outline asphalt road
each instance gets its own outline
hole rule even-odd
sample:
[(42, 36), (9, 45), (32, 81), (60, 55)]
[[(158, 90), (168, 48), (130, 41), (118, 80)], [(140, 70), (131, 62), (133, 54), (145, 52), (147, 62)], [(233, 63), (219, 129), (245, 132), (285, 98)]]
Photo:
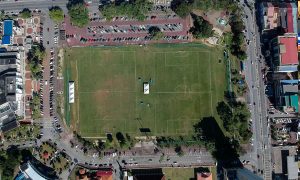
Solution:
[[(261, 54), (260, 43), (260, 34), (257, 27), (256, 22), (255, 11), (251, 11), (251, 9), (247, 6), (243, 6), (244, 14), (248, 16), (248, 18), (244, 18), (244, 22), (246, 27), (247, 32), (245, 33), (246, 37), (250, 42), (247, 48), (247, 53), (248, 57), (245, 63), (246, 82), (249, 86), (250, 104), (251, 117), (253, 121), (253, 150), (249, 156), (254, 160), (253, 164), (258, 172), (258, 174), (262, 175), (263, 179), (272, 179), (271, 152), (271, 145), (269, 135), (268, 121), (267, 114), (267, 99), (265, 93), (264, 83), (262, 77), (261, 70), (264, 66), (263, 59), (259, 59)], [(241, 4), (245, 2), (243, 0)]]
[(17, 3), (13, 1), (1, 1), (0, 4), (0, 9), (9, 12), (18, 12), (24, 9), (25, 8), (27, 8), (31, 10), (40, 9), (48, 9), (53, 6), (59, 6), (64, 9), (67, 9), (65, 8), (68, 1), (66, 0), (28, 0), (24, 0), (22, 1), (18, 1)]

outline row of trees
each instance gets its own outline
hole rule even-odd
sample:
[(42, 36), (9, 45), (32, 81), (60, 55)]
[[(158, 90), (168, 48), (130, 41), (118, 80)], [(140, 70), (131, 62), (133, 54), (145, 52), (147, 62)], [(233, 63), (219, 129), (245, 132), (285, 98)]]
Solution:
[(231, 27), (231, 33), (228, 34), (228, 44), (231, 54), (235, 56), (240, 60), (243, 60), (247, 58), (247, 57), (244, 46), (245, 43), (244, 34), (243, 32), (245, 28), (242, 18), (242, 14), (239, 9), (236, 9), (232, 14), (229, 20), (229, 23)]
[(228, 102), (223, 101), (218, 103), (217, 107), (217, 111), (219, 116), (223, 123), (224, 129), (232, 136), (240, 140), (244, 143), (247, 143), (252, 136), (252, 132), (249, 129), (248, 121), (250, 117), (250, 113), (245, 103), (237, 102), (232, 102), (228, 103)]
[(235, 1), (233, 0), (193, 0), (192, 3), (193, 7), (197, 9), (206, 10), (219, 10), (224, 9), (231, 10), (235, 8)]
[(28, 62), (32, 75), (33, 78), (36, 79), (41, 79), (42, 75), (42, 66), (43, 60), (46, 54), (45, 51), (44, 47), (40, 44), (34, 44), (28, 54)]
[(245, 83), (245, 79), (236, 69), (232, 69), (231, 72), (231, 80), (232, 84), (236, 87), (237, 95), (241, 96), (245, 95), (244, 94), (247, 90), (247, 84)]
[(173, 0), (171, 3), (171, 7), (174, 12), (179, 16), (183, 18), (190, 14), (192, 11), (192, 9), (198, 9), (207, 11), (208, 10), (216, 10), (225, 9), (230, 11), (235, 9), (236, 7), (234, 0)]
[[(168, 137), (157, 137), (157, 145), (160, 147), (174, 147), (175, 151), (180, 157), (184, 153), (181, 147), (184, 146), (198, 146), (206, 148), (218, 161), (223, 163), (229, 164), (233, 162), (238, 161), (238, 154), (241, 150), (240, 145), (238, 141), (229, 137), (225, 136), (219, 125), (214, 117), (205, 117), (194, 125), (194, 133), (190, 136)], [(235, 164), (238, 165), (240, 164)]]
[(115, 17), (120, 16), (126, 16), (130, 18), (134, 18), (139, 20), (143, 20), (146, 18), (146, 14), (150, 11), (153, 5), (152, 3), (147, 0), (131, 0), (133, 1), (123, 2), (120, 4), (117, 3), (105, 5), (101, 7), (100, 8), (102, 15), (108, 20), (110, 20)]
[(32, 98), (30, 102), (30, 106), (32, 110), (32, 117), (33, 119), (37, 119), (41, 117), (40, 104), (41, 106), (40, 100), (40, 96), (38, 92), (33, 92), (33, 94)]

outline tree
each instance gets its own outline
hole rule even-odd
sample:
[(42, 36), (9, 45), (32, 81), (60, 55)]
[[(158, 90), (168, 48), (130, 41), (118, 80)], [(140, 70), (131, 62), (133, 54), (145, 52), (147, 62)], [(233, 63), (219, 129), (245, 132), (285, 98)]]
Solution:
[(150, 36), (153, 40), (158, 40), (162, 38), (163, 37), (163, 33), (160, 29), (159, 27), (155, 26), (151, 26), (148, 31), (150, 32), (148, 32)]
[(192, 17), (194, 21), (194, 25), (190, 30), (194, 37), (198, 39), (203, 38), (211, 37), (213, 35), (213, 31), (212, 30), (213, 26), (207, 21), (200, 16), (198, 16), (194, 14), (192, 14)]
[(183, 1), (179, 0), (173, 0), (171, 4), (171, 8), (179, 17), (183, 18), (190, 14), (190, 13), (192, 9), (192, 4), (191, 4), (188, 2), (184, 0)]
[(88, 10), (84, 4), (82, 3), (79, 3), (71, 5), (68, 12), (70, 17), (71, 21), (72, 24), (79, 27), (83, 27), (87, 25), (89, 23), (89, 19)]
[(232, 113), (231, 109), (229, 105), (223, 101), (221, 102), (219, 102), (216, 109), (217, 109), (217, 112), (220, 117), (220, 118), (223, 122), (223, 124), (224, 128), (228, 131), (230, 130), (233, 124), (232, 117), (233, 116)]
[(231, 27), (231, 34), (232, 36), (231, 41), (228, 41), (227, 44), (229, 46), (231, 54), (237, 57), (238, 59), (243, 60), (247, 59), (247, 55), (244, 49), (243, 48), (244, 42), (245, 44), (243, 31), (245, 28), (242, 18), (241, 19), (242, 15), (241, 12), (237, 9), (233, 11), (232, 15), (229, 20), (229, 23)]
[(31, 12), (28, 8), (24, 8), (20, 13), (20, 16), (24, 19), (30, 18), (31, 16)]
[(5, 13), (4, 10), (1, 10), (0, 13), (0, 21), (3, 21), (5, 17)]
[(111, 133), (110, 135), (108, 132), (107, 136), (107, 140), (110, 142), (114, 141), (113, 140), (113, 137)]
[(103, 16), (108, 20), (110, 20), (118, 16), (127, 16), (127, 17), (136, 19), (142, 21), (146, 18), (146, 14), (150, 11), (153, 5), (152, 3), (147, 0), (134, 0), (126, 2), (111, 4), (105, 5), (99, 8)]
[(34, 45), (30, 51), (29, 50), (28, 57), (28, 62), (32, 75), (33, 78), (36, 79), (40, 79), (42, 75), (42, 69), (41, 65), (45, 56), (45, 51), (44, 47), (40, 44), (34, 44)]
[(175, 148), (175, 152), (176, 152), (178, 156), (183, 156), (184, 154), (183, 150), (182, 150), (181, 146), (178, 146), (178, 144)]
[(234, 9), (236, 5), (235, 6), (234, 0), (194, 0), (193, 5), (195, 8), (203, 10), (213, 10), (226, 9), (230, 10)]
[(126, 140), (124, 136), (121, 132), (117, 132), (116, 135), (116, 137), (119, 142), (121, 147), (122, 147), (126, 144)]
[(49, 15), (52, 20), (57, 23), (59, 23), (63, 21), (64, 19), (64, 15), (63, 11), (60, 7), (56, 6), (54, 7), (52, 7), (49, 11)]

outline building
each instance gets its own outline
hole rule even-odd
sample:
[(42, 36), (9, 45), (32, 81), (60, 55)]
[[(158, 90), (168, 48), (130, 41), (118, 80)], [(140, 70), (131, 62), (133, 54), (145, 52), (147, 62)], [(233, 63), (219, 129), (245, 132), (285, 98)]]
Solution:
[(293, 72), (297, 71), (298, 60), (297, 43), (297, 38), (295, 34), (285, 34), (282, 36), (277, 36), (279, 37), (273, 39), (271, 42), (270, 46), (272, 47), (272, 52), (273, 56), (272, 58), (273, 62), (272, 64), (275, 71), (280, 72)]
[(260, 17), (260, 23), (262, 31), (275, 30), (279, 28), (282, 28), (284, 32), (289, 33), (297, 33), (297, 14), (298, 12), (296, 3), (289, 3), (283, 2), (279, 3), (265, 2), (260, 3), (260, 4), (258, 9)]
[(29, 160), (28, 162), (23, 164), (19, 169), (20, 169), (20, 172), (15, 179), (16, 180), (47, 180), (58, 179), (55, 177), (49, 177), (42, 172), (42, 169), (36, 166), (32, 163)]
[(291, 156), (295, 156), (297, 153), (297, 146), (278, 146), (276, 147), (272, 147), (272, 152), (273, 166), (274, 178), (277, 179), (287, 179), (288, 173), (288, 157)]
[(13, 20), (4, 20), (3, 23), (3, 28), (2, 43), (0, 44), (5, 45), (10, 45), (12, 44), (13, 32)]
[(113, 180), (113, 173), (111, 169), (109, 170), (98, 170), (96, 173), (97, 178), (103, 180)]
[(74, 81), (69, 81), (69, 103), (74, 103), (75, 101), (75, 86)]
[(299, 112), (298, 99), (298, 80), (296, 79), (291, 79), (289, 80), (282, 80), (274, 81), (275, 89), (275, 101), (277, 109), (281, 110), (287, 113), (297, 113)]
[(20, 117), (24, 116), (23, 85), (23, 81), (22, 72), (23, 68), (21, 66), (20, 56), (18, 52), (10, 52), (4, 51), (6, 52), (0, 52), (0, 131), (4, 132), (8, 131), (18, 126), (16, 115)]
[(5, 103), (0, 105), (0, 129), (2, 132), (6, 132), (15, 128), (19, 125), (16, 119), (15, 113), (15, 108), (13, 104), (9, 102), (7, 102)]
[(298, 180), (298, 171), (299, 173), (298, 166), (298, 162), (296, 156), (288, 156), (287, 159), (287, 165), (288, 169), (287, 167), (288, 175), (288, 180)]

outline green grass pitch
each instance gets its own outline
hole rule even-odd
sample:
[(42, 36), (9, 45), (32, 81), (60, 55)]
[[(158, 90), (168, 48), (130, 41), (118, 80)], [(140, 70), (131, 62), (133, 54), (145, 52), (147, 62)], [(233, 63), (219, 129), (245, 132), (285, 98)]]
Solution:
[[(74, 48), (66, 49), (65, 58), (65, 69), (69, 69), (67, 80), (75, 80), (75, 103), (70, 105), (71, 126), (76, 130), (84, 137), (103, 137), (107, 133), (115, 133), (117, 132), (128, 133), (135, 136), (140, 136), (145, 135), (140, 132), (141, 128), (150, 130), (150, 135), (187, 135), (193, 132), (193, 125), (203, 117), (216, 115), (215, 104), (223, 99), (225, 88), (225, 67), (222, 58), (222, 51), (216, 48), (210, 48), (203, 45), (171, 45), (163, 47), (151, 46), (141, 47), (135, 46), (112, 48), (106, 47)], [(150, 94), (146, 95), (143, 92), (143, 83), (150, 82)]]

